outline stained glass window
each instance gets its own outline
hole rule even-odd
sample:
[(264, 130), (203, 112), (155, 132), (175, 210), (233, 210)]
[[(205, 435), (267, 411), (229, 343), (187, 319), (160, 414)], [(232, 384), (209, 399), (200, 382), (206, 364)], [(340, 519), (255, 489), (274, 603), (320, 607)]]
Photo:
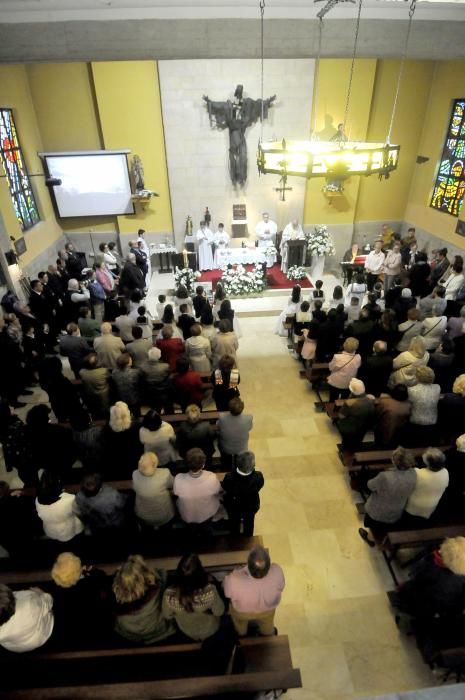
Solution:
[(459, 215), (465, 192), (465, 99), (455, 99), (453, 106), (452, 113), (446, 137), (438, 173), (431, 200), (431, 206), (455, 216)]
[(0, 159), (6, 175), (12, 200), (17, 218), (23, 230), (27, 230), (36, 224), (40, 218), (19, 142), (11, 109), (0, 108)]

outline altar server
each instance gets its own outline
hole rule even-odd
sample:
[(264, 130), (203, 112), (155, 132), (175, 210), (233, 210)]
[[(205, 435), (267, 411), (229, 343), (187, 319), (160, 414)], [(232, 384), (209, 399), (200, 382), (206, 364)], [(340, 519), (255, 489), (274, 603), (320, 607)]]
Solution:
[(224, 226), (223, 222), (218, 224), (218, 229), (214, 235), (215, 252), (214, 255), (214, 267), (219, 268), (222, 262), (218, 260), (218, 250), (224, 250), (229, 247), (230, 235), (224, 230)]
[(199, 269), (200, 271), (207, 270), (212, 270), (214, 267), (213, 261), (212, 244), (214, 240), (214, 236), (211, 230), (207, 227), (205, 221), (200, 221), (200, 227), (196, 234), (198, 245), (198, 255)]

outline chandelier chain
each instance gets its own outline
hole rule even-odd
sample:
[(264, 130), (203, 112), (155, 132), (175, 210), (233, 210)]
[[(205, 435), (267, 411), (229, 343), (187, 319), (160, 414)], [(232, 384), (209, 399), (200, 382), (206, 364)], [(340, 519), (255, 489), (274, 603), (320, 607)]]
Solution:
[(316, 137), (317, 109), (318, 86), (319, 82), (320, 64), (321, 54), (322, 40), (323, 22), (323, 18), (319, 16), (318, 33), (318, 43), (317, 58), (314, 76), (315, 86), (313, 91), (315, 98), (313, 109), (314, 118), (313, 121), (313, 129), (312, 138)]
[(345, 110), (343, 124), (343, 129), (344, 133), (345, 133), (351, 95), (352, 86), (354, 70), (359, 34), (362, 5), (363, 0), (359, 0), (358, 14), (357, 17), (353, 53), (352, 60), (349, 79), (348, 89)]
[(259, 5), (260, 12), (261, 30), (261, 116), (260, 137), (260, 141), (263, 142), (263, 133), (264, 111), (264, 22), (265, 0), (260, 0)]
[(403, 53), (402, 54), (397, 83), (390, 123), (388, 133), (386, 139), (386, 144), (390, 144), (392, 130), (400, 91), (400, 87), (408, 52), (408, 48), (414, 14), (415, 12), (417, 0), (411, 0), (409, 11), (409, 18)]

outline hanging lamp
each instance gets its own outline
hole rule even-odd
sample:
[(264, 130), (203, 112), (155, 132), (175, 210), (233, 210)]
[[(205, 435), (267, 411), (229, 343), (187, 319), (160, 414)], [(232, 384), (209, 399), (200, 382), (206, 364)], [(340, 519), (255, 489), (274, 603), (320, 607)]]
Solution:
[[(364, 142), (344, 140), (334, 141), (320, 141), (316, 139), (297, 141), (293, 140), (269, 141), (260, 140), (258, 147), (257, 160), (258, 171), (262, 174), (273, 173), (282, 176), (284, 171), (289, 176), (300, 176), (308, 178), (323, 177), (329, 180), (343, 180), (353, 175), (367, 175), (378, 174), (380, 179), (389, 177), (391, 172), (397, 169), (400, 145), (394, 145), (390, 143), (392, 128), (398, 100), (402, 75), (407, 54), (412, 22), (415, 10), (416, 0), (411, 0), (409, 11), (409, 20), (404, 49), (399, 72), (390, 125), (385, 142)], [(360, 24), (360, 20), (363, 0), (359, 0), (353, 52), (342, 132), (344, 136), (349, 107)], [(319, 44), (317, 66), (319, 66), (321, 48), (322, 18), (319, 12)], [(263, 42), (262, 44), (262, 67), (263, 65)], [(314, 112), (316, 121), (316, 108)]]

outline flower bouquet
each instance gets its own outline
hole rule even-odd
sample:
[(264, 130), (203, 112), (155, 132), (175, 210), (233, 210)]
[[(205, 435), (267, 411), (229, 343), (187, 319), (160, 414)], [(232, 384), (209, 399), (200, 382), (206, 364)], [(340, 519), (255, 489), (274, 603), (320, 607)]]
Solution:
[(313, 256), (330, 256), (335, 255), (335, 247), (325, 225), (319, 225), (314, 227), (314, 232), (307, 235), (307, 251)]
[(174, 276), (176, 287), (183, 285), (187, 290), (191, 294), (194, 290), (194, 286), (197, 281), (201, 276), (201, 273), (193, 270), (189, 268), (183, 268), (181, 269), (177, 267)]
[(222, 276), (220, 281), (223, 286), (225, 291), (228, 296), (241, 296), (260, 293), (265, 289), (266, 281), (264, 273), (261, 265), (255, 265), (251, 271), (247, 271), (243, 265), (239, 264), (235, 266), (227, 266), (222, 268)]
[(306, 272), (304, 267), (295, 265), (290, 267), (289, 268), (286, 275), (289, 280), (300, 280), (305, 278), (306, 276)]

